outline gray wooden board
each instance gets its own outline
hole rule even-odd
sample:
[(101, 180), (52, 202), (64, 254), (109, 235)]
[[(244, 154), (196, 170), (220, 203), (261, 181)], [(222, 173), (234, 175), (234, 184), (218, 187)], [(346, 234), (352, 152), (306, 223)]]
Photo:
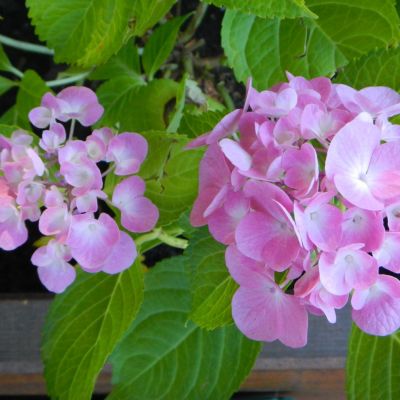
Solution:
[[(48, 296), (44, 298), (8, 299), (0, 299), (0, 374), (37, 374), (42, 372), (42, 365), (40, 359), (40, 343), (41, 329), (51, 300)], [(290, 349), (277, 342), (265, 344), (262, 352), (255, 366), (255, 371), (315, 369), (339, 369), (344, 368), (347, 345), (347, 339), (351, 324), (350, 310), (346, 308), (337, 312), (339, 321), (335, 324), (329, 324), (324, 317), (317, 317), (311, 316), (309, 322), (309, 336), (308, 345), (301, 349)]]

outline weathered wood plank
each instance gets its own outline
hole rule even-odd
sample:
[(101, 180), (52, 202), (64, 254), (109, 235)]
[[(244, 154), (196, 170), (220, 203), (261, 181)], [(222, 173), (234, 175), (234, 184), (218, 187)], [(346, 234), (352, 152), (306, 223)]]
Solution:
[[(338, 324), (330, 325), (324, 318), (310, 317), (309, 340), (307, 347), (300, 349), (289, 349), (277, 342), (266, 344), (251, 374), (241, 388), (246, 391), (269, 391), (296, 395), (296, 400), (325, 398), (323, 400), (344, 399), (344, 370), (347, 345), (347, 337), (351, 323), (349, 309), (338, 312)], [(45, 393), (45, 386), (42, 374), (42, 365), (40, 361), (40, 333), (51, 298), (46, 296), (42, 298), (6, 299), (0, 300), (0, 395), (9, 395), (24, 394), (39, 395)], [(111, 370), (107, 365), (99, 378), (96, 388), (97, 393), (105, 393), (110, 390)]]

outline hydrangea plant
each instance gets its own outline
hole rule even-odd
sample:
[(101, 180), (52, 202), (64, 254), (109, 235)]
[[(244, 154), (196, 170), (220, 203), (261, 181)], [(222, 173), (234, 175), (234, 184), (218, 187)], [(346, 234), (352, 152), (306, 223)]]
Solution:
[[(35, 44), (0, 35), (0, 90), (9, 109), (0, 116), (0, 258), (34, 241), (30, 266), (46, 289), (54, 295), (43, 329), (41, 353), (48, 394), (53, 399), (91, 399), (97, 378), (107, 362), (112, 364), (112, 399), (229, 399), (250, 373), (263, 345), (267, 354), (271, 342), (277, 340), (292, 348), (307, 346), (308, 321), (316, 315), (334, 324), (339, 313), (350, 311), (354, 322), (350, 337), (347, 370), (349, 399), (393, 398), (400, 388), (396, 379), (400, 357), (400, 124), (400, 47), (400, 9), (393, 0), (360, 0), (349, 2), (326, 0), (201, 0), (192, 2), (169, 0), (68, 1), (26, 0), (28, 15), (41, 44)], [(16, 51), (28, 51), (50, 59), (51, 71), (25, 57), (17, 60)], [(223, 46), (208, 50), (214, 33)]]

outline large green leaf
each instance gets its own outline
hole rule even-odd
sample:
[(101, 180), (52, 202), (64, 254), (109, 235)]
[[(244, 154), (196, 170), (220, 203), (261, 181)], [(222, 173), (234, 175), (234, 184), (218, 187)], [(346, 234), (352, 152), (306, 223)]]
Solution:
[(245, 1), (241, 0), (203, 0), (204, 2), (218, 6), (254, 15), (265, 18), (271, 18), (275, 17), (284, 18), (309, 17), (316, 17), (306, 6), (303, 0), (249, 0)]
[(136, 262), (132, 267), (118, 275), (109, 275), (102, 273), (92, 274), (80, 273), (76, 281), (65, 293), (58, 295), (52, 305), (45, 325), (42, 352), (43, 359), (45, 366), (45, 375), (49, 394), (54, 398), (60, 399), (81, 400), (90, 399), (98, 375), (115, 346), (132, 322), (141, 304), (143, 297), (143, 275), (141, 263)]
[(134, 81), (138, 81), (138, 83), (144, 83), (141, 75), (140, 60), (137, 48), (131, 40), (125, 45), (124, 45), (118, 53), (110, 58), (105, 64), (99, 66), (90, 74), (89, 79), (102, 80), (110, 79), (126, 75)]
[(190, 241), (190, 245), (185, 253), (192, 268), (192, 307), (190, 318), (200, 326), (209, 329), (214, 329), (232, 323), (231, 306), (232, 297), (238, 286), (231, 277), (225, 265), (225, 246), (215, 241), (210, 235), (206, 229), (201, 229), (196, 231)]
[(150, 80), (153, 79), (154, 75), (166, 60), (172, 51), (176, 42), (179, 30), (181, 26), (187, 18), (189, 16), (184, 16), (180, 17), (176, 17), (157, 28), (151, 36), (144, 48), (143, 56), (142, 60), (144, 69)]
[(333, 74), (336, 69), (347, 64), (352, 58), (359, 57), (376, 48), (384, 48), (398, 43), (400, 36), (399, 19), (392, 0), (357, 0), (350, 2), (346, 0), (309, 0), (306, 5), (318, 15), (319, 19), (264, 19), (228, 10), (224, 16), (222, 31), (222, 45), (238, 80), (245, 82), (252, 75), (255, 87), (262, 89), (284, 79), (284, 72), (287, 71), (307, 77)]
[(134, 34), (138, 36), (142, 36), (147, 30), (158, 22), (170, 9), (177, 0), (134, 0), (131, 2), (133, 9), (132, 14), (132, 18), (130, 21), (131, 28)]
[(4, 94), (6, 92), (13, 87), (17, 85), (17, 82), (13, 81), (2, 76), (0, 76), (0, 95)]
[(154, 180), (161, 179), (163, 176), (165, 166), (168, 160), (169, 155), (172, 149), (177, 143), (182, 142), (183, 138), (181, 136), (160, 131), (148, 131), (140, 133), (146, 138), (148, 145), (148, 155), (140, 168), (139, 175), (146, 180)]
[(166, 225), (178, 219), (181, 214), (192, 206), (193, 202), (197, 195), (198, 185), (198, 169), (200, 160), (202, 156), (202, 150), (186, 150), (187, 139), (182, 136), (171, 148), (163, 171), (163, 175), (158, 179), (147, 181), (146, 195), (156, 204), (160, 212), (159, 225)]
[(12, 123), (29, 130), (31, 127), (28, 117), (28, 115), (31, 109), (40, 105), (42, 95), (51, 90), (46, 85), (46, 84), (34, 70), (27, 70), (24, 75), (20, 83), (16, 101), (16, 106), (14, 109), (14, 119)]
[(128, 76), (121, 76), (121, 77), (109, 80), (102, 84), (97, 91), (100, 103), (105, 107), (105, 113), (99, 125), (105, 125), (118, 126), (120, 131), (135, 131), (158, 130), (164, 130), (168, 124), (165, 118), (165, 107), (168, 102), (175, 98), (177, 92), (178, 84), (171, 80), (166, 79), (154, 80), (147, 85), (138, 85), (138, 82)]
[(76, 63), (83, 66), (95, 65), (105, 61), (120, 49), (128, 32), (128, 24), (132, 9), (131, 0), (116, 0), (112, 1), (104, 0), (26, 0), (29, 11), (29, 15), (40, 39), (47, 42), (48, 46), (55, 50), (55, 60), (61, 62)]
[(353, 324), (349, 345), (346, 370), (347, 376), (346, 381), (348, 400), (375, 400), (379, 399), (383, 400), (396, 399), (400, 399), (399, 361), (400, 363), (400, 332), (385, 337), (371, 336), (363, 332)]
[(215, 126), (223, 117), (225, 114), (225, 112), (219, 111), (209, 111), (197, 114), (192, 114), (188, 112), (184, 113), (181, 123), (179, 127), (179, 132), (188, 136), (189, 137), (196, 137), (204, 133), (211, 131)]
[(338, 77), (335, 82), (345, 83), (359, 89), (368, 86), (387, 86), (396, 90), (400, 89), (400, 75), (392, 72), (400, 69), (400, 48), (392, 48), (387, 50), (383, 49), (370, 53), (349, 63), (343, 70), (339, 72)]
[(146, 274), (145, 285), (145, 300), (136, 320), (112, 356), (114, 389), (108, 398), (121, 400), (128, 399), (168, 399), (175, 400), (210, 399), (221, 400), (228, 399), (238, 388), (250, 370), (260, 349), (260, 344), (249, 340), (240, 333), (235, 326), (224, 327), (211, 332), (200, 328), (186, 318), (190, 308), (189, 273), (183, 256), (167, 259), (158, 264)]

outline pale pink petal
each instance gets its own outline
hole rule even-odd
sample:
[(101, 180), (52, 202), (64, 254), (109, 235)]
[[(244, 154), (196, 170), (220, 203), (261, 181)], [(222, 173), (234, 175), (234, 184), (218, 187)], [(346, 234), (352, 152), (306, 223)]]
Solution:
[(62, 121), (67, 121), (71, 119), (76, 119), (84, 126), (90, 126), (97, 122), (101, 117), (105, 109), (98, 103), (97, 95), (90, 89), (85, 87), (78, 87), (67, 87), (57, 94), (58, 103), (60, 108), (60, 114), (56, 117)]
[(228, 193), (223, 207), (221, 207), (211, 214), (208, 218), (208, 224), (210, 232), (214, 238), (222, 243), (227, 244), (234, 242), (235, 236), (235, 230), (240, 220), (249, 212), (249, 200), (244, 196), (242, 192), (232, 192)]
[(239, 329), (248, 337), (254, 340), (265, 341), (273, 341), (278, 339), (284, 344), (290, 347), (304, 347), (307, 341), (308, 316), (305, 308), (297, 297), (283, 293), (281, 289), (272, 281), (265, 278), (259, 281), (258, 287), (253, 287), (241, 286), (235, 294), (232, 301), (232, 315), (235, 322)]
[(111, 274), (115, 274), (121, 272), (126, 269), (130, 267), (134, 262), (137, 256), (137, 252), (135, 244), (132, 238), (125, 232), (121, 231), (119, 240), (114, 246), (111, 252), (102, 266), (102, 271)]
[(384, 240), (379, 249), (373, 251), (373, 255), (378, 262), (379, 266), (384, 267), (396, 273), (400, 273), (400, 232), (384, 232)]
[(356, 291), (353, 296), (352, 301), (353, 306), (357, 305), (358, 307), (352, 311), (352, 317), (354, 322), (365, 332), (372, 335), (385, 336), (394, 333), (400, 326), (400, 283), (396, 278), (385, 275), (379, 275), (378, 279), (374, 286), (361, 292)]
[(144, 189), (144, 181), (140, 178), (136, 176), (132, 176), (119, 183), (115, 188), (112, 200), (113, 204), (121, 210), (121, 224), (127, 229), (132, 232), (146, 232), (154, 228), (157, 222), (159, 215), (157, 207), (148, 199), (142, 196)]
[(94, 269), (101, 266), (109, 255), (115, 244), (119, 241), (120, 233), (119, 229), (116, 223), (109, 215), (102, 213), (97, 221), (91, 214), (82, 214), (73, 216), (72, 219), (66, 243), (70, 247), (72, 257), (84, 268), (88, 270)]
[(252, 159), (250, 154), (249, 154), (242, 148), (240, 144), (235, 141), (231, 139), (226, 139), (220, 140), (219, 144), (224, 154), (232, 164), (241, 170), (246, 171), (250, 169), (252, 163)]
[(343, 216), (342, 229), (342, 236), (341, 245), (343, 246), (355, 243), (363, 243), (365, 251), (370, 252), (378, 249), (381, 245), (383, 241), (385, 232), (381, 214), (366, 210), (361, 209), (356, 207), (352, 207), (345, 212)]
[(368, 288), (376, 282), (378, 275), (378, 266), (376, 260), (367, 253), (359, 250), (359, 246), (351, 245), (340, 249), (335, 253), (322, 253), (319, 262), (319, 266), (321, 282), (326, 289), (331, 293), (337, 295), (344, 295), (349, 293), (353, 289), (359, 290)]
[(272, 268), (281, 271), (287, 268), (291, 262), (296, 258), (300, 248), (298, 240), (291, 224), (281, 209), (281, 219), (274, 218), (271, 214), (259, 212), (251, 212), (244, 217), (240, 222), (237, 228), (235, 236), (238, 248), (243, 254), (257, 261), (262, 261)]
[(136, 133), (124, 132), (111, 139), (106, 156), (106, 160), (115, 162), (116, 166), (114, 173), (117, 175), (129, 175), (138, 172), (141, 165), (147, 155), (148, 149), (148, 145), (146, 139), (142, 136)]

